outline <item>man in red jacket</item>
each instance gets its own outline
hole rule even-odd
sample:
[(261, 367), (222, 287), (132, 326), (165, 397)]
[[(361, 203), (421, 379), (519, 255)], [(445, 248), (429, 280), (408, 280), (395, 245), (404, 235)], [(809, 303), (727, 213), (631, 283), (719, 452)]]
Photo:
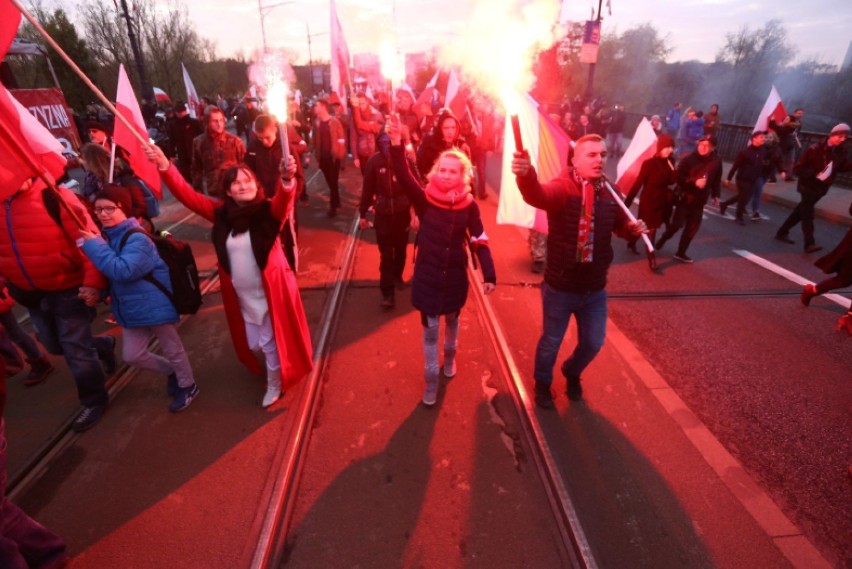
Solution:
[(83, 409), (71, 425), (78, 433), (92, 427), (101, 417), (109, 401), (105, 385), (106, 374), (115, 372), (115, 338), (109, 336), (93, 337), (89, 326), (95, 315), (94, 308), (100, 301), (107, 282), (78, 247), (82, 244), (79, 228), (60, 200), (64, 200), (91, 232), (99, 231), (85, 209), (70, 190), (59, 188), (59, 197), (38, 178), (25, 182), (20, 190), (4, 200), (5, 215), (0, 217), (0, 273), (7, 281), (7, 286), (13, 298), (28, 309), (39, 340), (51, 354), (64, 356), (76, 383), (79, 397)]

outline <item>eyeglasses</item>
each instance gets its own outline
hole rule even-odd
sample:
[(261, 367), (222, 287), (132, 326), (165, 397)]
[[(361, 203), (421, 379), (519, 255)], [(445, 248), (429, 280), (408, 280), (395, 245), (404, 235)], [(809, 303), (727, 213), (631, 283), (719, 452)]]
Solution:
[(94, 207), (94, 213), (98, 215), (104, 213), (108, 215), (112, 215), (118, 207), (116, 206), (106, 206), (102, 207)]

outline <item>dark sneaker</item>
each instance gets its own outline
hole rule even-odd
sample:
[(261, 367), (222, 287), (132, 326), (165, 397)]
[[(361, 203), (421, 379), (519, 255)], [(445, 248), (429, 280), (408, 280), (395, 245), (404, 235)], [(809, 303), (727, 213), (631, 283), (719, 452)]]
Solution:
[(167, 394), (172, 398), (176, 395), (179, 388), (178, 383), (177, 377), (175, 373), (168, 374), (167, 383)]
[(113, 336), (103, 336), (111, 341), (111, 347), (106, 354), (98, 354), (105, 374), (108, 377), (112, 375), (116, 372), (118, 366), (115, 352), (116, 348), (116, 338)]
[(105, 412), (106, 406), (102, 405), (103, 406), (84, 407), (72, 424), (71, 427), (73, 431), (79, 433), (87, 430), (94, 426), (101, 418)]
[(36, 385), (44, 381), (49, 374), (53, 372), (55, 368), (49, 360), (43, 359), (45, 360), (36, 360), (32, 362), (30, 371), (26, 378), (22, 381), (25, 386), (31, 386)]
[(582, 399), (582, 395), (583, 391), (581, 384), (581, 379), (578, 377), (567, 377), (567, 387), (566, 392), (569, 399), (573, 401), (578, 401)]
[(779, 241), (789, 244), (793, 244), (796, 242), (792, 239), (791, 239), (787, 233), (777, 233), (774, 238)]
[(678, 253), (673, 256), (674, 259), (679, 261), (683, 263), (693, 263), (693, 259), (688, 256), (688, 255), (680, 253)]
[(193, 383), (191, 386), (184, 388), (178, 386), (177, 391), (173, 400), (169, 407), (170, 412), (176, 413), (184, 410), (192, 403), (199, 393), (200, 391), (196, 383)]
[(535, 382), (535, 394), (534, 398), (536, 405), (543, 409), (553, 409), (554, 407), (553, 397), (551, 392), (550, 385), (538, 382)]
[(804, 248), (805, 253), (812, 253), (817, 252), (823, 249), (823, 247), (814, 243), (808, 245)]
[(380, 306), (384, 309), (390, 309), (395, 307), (395, 301), (393, 295), (387, 295), (383, 297)]
[(722, 202), (719, 206), (719, 212), (721, 216), (725, 216), (725, 213), (728, 206), (726, 203)]
[(763, 219), (762, 218), (759, 212), (754, 212), (751, 216), (751, 220), (754, 221), (760, 221)]

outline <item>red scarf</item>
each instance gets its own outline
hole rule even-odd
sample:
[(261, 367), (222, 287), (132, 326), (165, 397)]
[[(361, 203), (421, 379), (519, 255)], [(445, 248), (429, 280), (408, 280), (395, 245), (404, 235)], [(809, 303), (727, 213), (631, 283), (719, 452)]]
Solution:
[(443, 189), (437, 180), (432, 178), (424, 189), (427, 200), (432, 204), (438, 207), (451, 210), (459, 210), (468, 206), (474, 200), (469, 186), (463, 183), (458, 185)]
[(593, 261), (594, 237), (594, 210), (596, 190), (596, 184), (582, 178), (574, 171), (574, 177), (581, 188), (581, 208), (580, 217), (578, 225), (577, 253), (576, 260), (579, 263), (590, 263)]

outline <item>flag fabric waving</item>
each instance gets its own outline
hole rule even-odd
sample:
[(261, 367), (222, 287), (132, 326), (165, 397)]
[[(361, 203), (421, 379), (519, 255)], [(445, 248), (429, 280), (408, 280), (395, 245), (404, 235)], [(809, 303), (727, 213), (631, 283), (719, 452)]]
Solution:
[[(136, 176), (143, 180), (153, 192), (158, 199), (162, 199), (162, 191), (160, 177), (156, 165), (147, 158), (141, 142), (121, 120), (116, 120), (114, 128), (113, 141), (127, 153), (127, 159)], [(119, 69), (118, 87), (115, 106), (119, 113), (123, 116), (134, 126), (136, 131), (147, 141), (149, 138), (137, 99), (122, 63)]]
[(62, 154), (63, 146), (32, 114), (17, 101), (5, 87), (0, 86), (0, 168), (0, 199), (4, 199), (18, 191), (23, 183), (29, 178), (48, 173), (55, 179), (61, 178), (66, 162)]
[(337, 14), (334, 0), (330, 0), (330, 21), (331, 57), (330, 68), (331, 72), (330, 85), (332, 92), (336, 92), (340, 98), (345, 97), (347, 92), (347, 86), (351, 84), (351, 79), (349, 74), (350, 68), (350, 55), (347, 43)]
[(21, 13), (17, 8), (10, 0), (0, 0), (0, 62), (4, 58), (10, 46), (16, 35), (21, 19)]
[(781, 123), (788, 115), (781, 98), (774, 84), (771, 88), (769, 95), (759, 115), (753, 131), (764, 131), (768, 129), (770, 119), (774, 119), (776, 123)]
[(193, 118), (200, 118), (200, 102), (201, 102), (193, 83), (185, 66), (182, 62), (181, 64), (182, 72), (187, 98), (187, 108), (189, 115)]
[[(537, 102), (530, 95), (518, 96), (520, 102), (518, 116), (525, 148), (529, 154), (540, 181), (547, 181), (559, 175), (567, 166), (567, 156), (571, 141), (567, 134), (541, 110)], [(503, 153), (501, 186), (497, 214), (497, 222), (501, 224), (511, 224), (533, 229), (547, 234), (547, 220), (546, 213), (525, 203), (517, 186), (515, 175), (511, 171), (511, 162), (514, 151), (513, 136), (510, 117), (506, 116)]]
[(419, 110), (420, 105), (427, 104), (431, 105), (432, 100), (436, 92), (438, 79), (440, 74), (440, 70), (437, 70), (435, 74), (425, 87), (423, 91), (417, 99), (416, 106)]
[(643, 117), (639, 124), (629, 145), (617, 165), (617, 177), (616, 186), (625, 194), (629, 191), (638, 176), (642, 164), (656, 154), (657, 136), (649, 121)]

